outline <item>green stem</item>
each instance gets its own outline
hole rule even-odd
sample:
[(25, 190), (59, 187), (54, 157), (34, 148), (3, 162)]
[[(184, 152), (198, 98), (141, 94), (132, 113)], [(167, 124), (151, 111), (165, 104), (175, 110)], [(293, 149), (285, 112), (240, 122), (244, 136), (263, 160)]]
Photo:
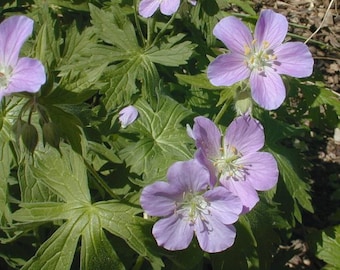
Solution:
[(160, 31), (155, 38), (152, 43), (149, 47), (150, 48), (154, 46), (156, 44), (163, 34), (167, 29), (169, 25), (173, 22), (177, 14), (177, 12), (175, 12), (169, 20)]
[(120, 200), (119, 196), (115, 194), (107, 184), (98, 174), (90, 164), (84, 159), (83, 159), (86, 166), (88, 170), (100, 186), (114, 199)]
[(133, 1), (134, 7), (134, 17), (136, 25), (137, 31), (139, 35), (142, 40), (144, 47), (145, 45), (145, 40), (140, 24), (137, 12), (138, 7), (137, 4), (137, 0), (135, 0)]
[(221, 109), (215, 118), (214, 122), (217, 126), (219, 122), (226, 111), (228, 107), (228, 103), (225, 102), (222, 107)]
[(0, 108), (3, 114), (4, 114), (6, 106), (6, 97), (3, 97), (1, 101), (1, 106), (0, 104), (1, 107)]
[(154, 28), (155, 21), (154, 17), (147, 19), (147, 41), (146, 46), (149, 47), (150, 47), (150, 45), (151, 41)]
[(133, 266), (132, 270), (140, 270), (142, 266), (144, 261), (144, 257), (143, 257), (139, 255), (134, 266)]
[(36, 100), (36, 96), (34, 93), (33, 98), (34, 99), (29, 101), (29, 105), (31, 105), (30, 108), (28, 119), (27, 123), (28, 122), (30, 124), (31, 124), (31, 120), (33, 112), (33, 110), (34, 112), (36, 108), (35, 107), (37, 103)]

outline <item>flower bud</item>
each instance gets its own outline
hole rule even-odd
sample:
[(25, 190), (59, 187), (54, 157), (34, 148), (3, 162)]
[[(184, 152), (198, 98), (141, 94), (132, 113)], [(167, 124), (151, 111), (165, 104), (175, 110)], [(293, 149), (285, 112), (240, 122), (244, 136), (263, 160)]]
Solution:
[(43, 137), (44, 145), (47, 143), (53, 147), (57, 149), (59, 149), (60, 137), (58, 130), (55, 124), (51, 122), (48, 122), (43, 124), (42, 129), (43, 133)]
[(119, 113), (119, 119), (122, 128), (126, 128), (129, 125), (135, 121), (138, 116), (138, 112), (136, 108), (134, 106), (130, 105), (122, 109)]
[(37, 145), (38, 141), (38, 133), (36, 127), (29, 123), (24, 123), (23, 127), (22, 125), (21, 136), (22, 140), (27, 149), (31, 152), (29, 153), (33, 153)]
[(253, 112), (252, 111), (252, 107), (253, 103), (251, 95), (249, 91), (240, 91), (242, 92), (237, 92), (235, 98), (235, 103), (234, 105), (237, 115), (242, 115)]

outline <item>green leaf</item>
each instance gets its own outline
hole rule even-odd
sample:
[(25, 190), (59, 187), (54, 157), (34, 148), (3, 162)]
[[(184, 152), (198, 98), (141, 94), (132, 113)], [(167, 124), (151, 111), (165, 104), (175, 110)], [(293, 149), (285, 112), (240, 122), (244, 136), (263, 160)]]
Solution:
[(62, 58), (58, 65), (57, 69), (60, 71), (58, 75), (59, 79), (58, 84), (48, 96), (43, 96), (44, 102), (51, 104), (78, 104), (90, 98), (102, 84), (96, 83), (101, 76), (103, 71), (110, 61), (103, 51), (99, 49), (100, 46), (96, 44), (97, 39), (95, 36), (94, 29), (90, 27), (83, 30), (81, 35), (74, 22), (67, 30), (65, 34), (65, 46), (63, 47)]
[(229, 106), (234, 100), (234, 98), (238, 85), (236, 84), (234, 85), (223, 89), (220, 94), (220, 98), (217, 105), (215, 106), (218, 106), (226, 103), (227, 105), (225, 106)]
[(143, 60), (140, 66), (139, 75), (139, 79), (141, 83), (142, 81), (142, 95), (144, 99), (148, 101), (152, 108), (156, 108), (157, 98), (159, 95), (159, 88), (160, 80), (157, 69), (156, 68), (154, 64), (146, 57), (142, 57)]
[[(299, 169), (296, 165), (302, 163), (298, 161), (296, 153), (282, 147), (278, 147), (274, 149), (270, 148), (271, 152), (274, 156), (278, 164), (279, 170), (286, 187), (291, 196), (294, 200), (294, 202), (298, 202), (302, 207), (308, 211), (313, 213), (314, 211), (313, 207), (311, 203), (311, 197), (309, 193), (310, 191), (310, 186), (301, 179), (298, 173)], [(302, 223), (300, 211), (296, 203), (294, 205), (294, 214), (298, 221)]]
[(134, 208), (130, 205), (120, 203), (113, 201), (107, 201), (105, 202), (100, 202), (95, 205), (99, 211), (102, 226), (107, 230), (113, 234), (124, 239), (132, 249), (133, 249), (139, 254), (149, 260), (152, 265), (155, 269), (159, 269), (164, 266), (162, 261), (155, 241), (151, 235), (151, 227), (153, 222), (134, 216), (134, 215), (142, 210), (138, 208)]
[(109, 149), (105, 146), (102, 144), (90, 141), (88, 143), (89, 147), (89, 151), (93, 152), (94, 153), (98, 156), (103, 158), (113, 163), (121, 164), (122, 162), (119, 158), (115, 153), (113, 149)]
[(13, 219), (17, 221), (25, 223), (36, 222), (48, 222), (56, 220), (66, 219), (71, 218), (74, 214), (74, 209), (78, 209), (82, 207), (82, 205), (78, 203), (70, 204), (66, 204), (62, 202), (35, 202), (31, 203), (20, 203), (20, 209), (13, 213)]
[(297, 137), (304, 137), (307, 131), (306, 127), (300, 126), (295, 126), (281, 120), (275, 119), (267, 112), (260, 111), (260, 113), (256, 110), (254, 110), (254, 114), (257, 119), (259, 119), (264, 128), (266, 141), (266, 145), (275, 145), (276, 143), (288, 138), (293, 140)]
[(256, 14), (256, 13), (252, 7), (252, 3), (251, 1), (237, 0), (230, 0), (230, 3), (234, 4), (238, 6), (244, 11), (248, 14), (251, 15), (255, 16)]
[(88, 224), (84, 229), (82, 233), (81, 260), (81, 269), (101, 270), (110, 269), (114, 269), (121, 270), (125, 269), (124, 265), (123, 265), (104, 233), (101, 226), (101, 222), (100, 218), (96, 215), (91, 215), (90, 220)]
[(333, 270), (340, 269), (340, 256), (339, 258), (340, 250), (340, 227), (339, 225), (332, 227), (308, 235), (308, 242), (309, 246), (313, 252), (320, 259), (328, 264), (321, 269)]
[(200, 35), (204, 36), (206, 42), (209, 47), (213, 45), (216, 39), (215, 38), (213, 34), (213, 29), (215, 25), (216, 25), (218, 21), (218, 17), (217, 16), (220, 11), (216, 1), (206, 0), (202, 1), (198, 1), (196, 5), (191, 10), (191, 19), (196, 28), (200, 30), (199, 36)]
[(80, 216), (75, 216), (64, 224), (45, 242), (41, 246), (35, 255), (24, 265), (23, 270), (34, 270), (38, 269), (43, 270), (47, 270), (70, 269), (73, 260), (76, 247), (77, 246), (79, 237), (84, 229), (88, 224), (90, 220), (88, 215), (82, 215)]
[(20, 187), (21, 197), (21, 202), (36, 202), (51, 201), (55, 201), (56, 197), (54, 193), (40, 180), (35, 178), (33, 174), (32, 170), (34, 170), (35, 164), (33, 160), (27, 157), (19, 166), (18, 173), (18, 178)]
[[(43, 97), (43, 102), (50, 104), (79, 104), (87, 100), (93, 96), (97, 92), (96, 85), (97, 81), (98, 81), (107, 65), (108, 64), (104, 63), (96, 67), (85, 68), (83, 67), (81, 71), (76, 70), (72, 70), (68, 73), (63, 76), (60, 81), (58, 86), (47, 96)], [(88, 66), (84, 62), (83, 65)]]
[(280, 238), (278, 233), (276, 231), (277, 227), (284, 227), (288, 225), (280, 215), (278, 210), (272, 206), (262, 201), (261, 201), (248, 213), (247, 213), (246, 217), (249, 222), (251, 230), (253, 235), (256, 240), (256, 248), (258, 256), (257, 257), (259, 261), (259, 269), (264, 270), (269, 269), (272, 261), (272, 255), (276, 250), (277, 246), (280, 242)]
[(205, 89), (214, 90), (224, 89), (226, 87), (217, 87), (212, 85), (209, 80), (206, 74), (204, 73), (200, 73), (202, 74), (193, 75), (175, 74), (175, 75), (179, 80), (180, 82), (188, 84), (196, 87)]
[(105, 104), (105, 108), (109, 111), (118, 106), (122, 106), (131, 102), (131, 96), (138, 92), (136, 85), (136, 80), (139, 73), (140, 66), (143, 58), (139, 56), (135, 56), (129, 60), (122, 62), (113, 68), (106, 71), (103, 76), (103, 81), (109, 81), (109, 83), (101, 89), (101, 93), (105, 95), (103, 102)]
[(123, 106), (131, 103), (131, 97), (139, 91), (136, 85), (137, 80), (141, 85), (142, 93), (144, 98), (150, 101), (151, 104), (155, 103), (159, 81), (159, 76), (155, 65), (144, 55), (137, 53), (127, 60), (107, 69), (104, 73), (102, 80), (108, 82), (100, 91), (105, 95), (103, 102), (108, 112), (114, 108)]
[(74, 115), (69, 113), (62, 109), (56, 106), (50, 105), (46, 105), (46, 109), (52, 121), (56, 126), (60, 135), (68, 141), (74, 150), (78, 153), (82, 153), (82, 147), (81, 143), (82, 139), (82, 132), (80, 128), (82, 124), (80, 120)]
[(329, 89), (326, 88), (323, 82), (316, 82), (316, 85), (313, 85), (299, 84), (300, 87), (303, 92), (304, 96), (312, 108), (313, 107), (320, 107), (318, 106), (323, 105), (327, 104), (334, 108), (338, 115), (340, 115), (340, 105), (338, 97)]
[[(78, 1), (60, 0), (48, 0), (49, 5), (53, 5), (77, 11), (88, 12), (89, 10), (88, 4), (87, 1)], [(44, 4), (46, 4), (47, 3), (43, 0), (38, 0)], [(37, 2), (36, 0), (35, 2)]]
[(60, 46), (62, 42), (59, 26), (57, 24), (57, 20), (52, 19), (52, 15), (49, 11), (47, 5), (43, 5), (41, 9), (40, 8), (41, 13), (40, 19), (42, 24), (37, 35), (36, 42), (37, 42), (35, 51), (36, 53), (36, 58), (37, 58), (48, 67), (51, 68), (55, 66), (59, 61), (61, 57), (60, 54)]
[(9, 204), (8, 203), (8, 191), (7, 180), (9, 176), (10, 172), (10, 167), (12, 159), (12, 155), (8, 141), (4, 141), (0, 140), (0, 225), (4, 225), (4, 220), (11, 221)]
[(87, 178), (86, 169), (82, 157), (67, 147), (61, 147), (62, 156), (56, 149), (50, 147), (46, 147), (47, 151), (35, 151), (35, 167), (31, 169), (33, 176), (41, 181), (66, 202), (72, 202), (77, 201), (90, 202), (90, 196), (87, 184)]
[[(320, 82), (316, 82), (315, 85), (308, 85), (300, 83), (299, 86), (303, 92), (304, 100), (308, 105), (308, 109), (310, 110), (309, 115), (314, 123), (315, 124), (319, 124), (321, 128), (324, 128), (325, 123), (329, 126), (333, 128), (340, 126), (340, 117), (339, 119), (340, 111), (340, 106), (339, 97), (334, 94), (331, 90), (325, 87), (324, 83)], [(320, 108), (321, 106), (324, 112), (320, 113)], [(310, 108), (316, 109), (314, 110)]]
[(131, 22), (122, 14), (124, 14), (117, 4), (112, 6), (110, 10), (106, 11), (98, 8), (91, 4), (89, 4), (90, 10), (90, 14), (92, 19), (92, 23), (95, 29), (95, 32), (100, 39), (109, 44), (111, 44), (123, 51), (136, 51), (140, 50), (137, 39), (135, 33), (135, 28)]
[(189, 159), (193, 156), (188, 149), (187, 145), (193, 142), (187, 134), (186, 129), (179, 123), (192, 113), (173, 100), (167, 97), (161, 97), (156, 111), (153, 111), (151, 107), (145, 101), (140, 99), (135, 105), (138, 110), (140, 115), (138, 119), (134, 124), (130, 126), (130, 131), (139, 135), (139, 139), (136, 142), (132, 141), (126, 143), (126, 147), (122, 149), (118, 154), (124, 159), (128, 166), (131, 166), (131, 171), (139, 174), (143, 171), (145, 184), (164, 177), (169, 166), (174, 162)]
[(166, 66), (175, 67), (186, 64), (188, 60), (192, 54), (195, 47), (190, 41), (186, 41), (176, 44), (180, 40), (184, 38), (185, 34), (177, 34), (179, 35), (169, 38), (167, 43), (162, 43), (160, 47), (161, 48), (153, 47), (148, 51), (145, 52), (145, 54), (153, 63), (157, 63)]

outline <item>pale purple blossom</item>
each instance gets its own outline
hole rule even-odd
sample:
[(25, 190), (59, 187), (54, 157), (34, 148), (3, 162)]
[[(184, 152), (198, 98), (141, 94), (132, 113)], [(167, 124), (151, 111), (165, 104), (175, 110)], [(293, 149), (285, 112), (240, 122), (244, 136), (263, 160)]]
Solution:
[(33, 29), (33, 20), (24, 16), (12, 16), (5, 20), (0, 25), (0, 99), (5, 96), (18, 92), (23, 92), (25, 91), (33, 93), (39, 91), (41, 85), (45, 83), (46, 79), (45, 71), (42, 63), (38, 60), (26, 57), (19, 58), (20, 50), (23, 44), (32, 33)]
[(204, 251), (211, 252), (218, 252), (224, 250), (233, 245), (236, 234), (235, 228), (232, 224), (238, 220), (239, 215), (242, 210), (242, 204), (239, 198), (223, 187), (218, 187), (212, 188), (209, 184), (210, 174), (206, 167), (195, 160), (177, 162), (172, 165), (168, 170), (167, 176), (168, 182), (158, 181), (144, 188), (141, 195), (140, 201), (143, 208), (149, 216), (163, 217), (155, 223), (153, 227), (152, 232), (158, 244), (169, 250), (181, 250), (187, 248), (192, 240), (194, 233), (196, 236), (200, 246)]
[(288, 24), (287, 20), (284, 16), (269, 10), (265, 10), (260, 13), (253, 36), (247, 26), (241, 22), (238, 18), (232, 16), (222, 19), (215, 27), (213, 31), (214, 35), (223, 42), (230, 51), (229, 53), (220, 55), (208, 66), (208, 77), (213, 85), (218, 86), (230, 86), (237, 82), (247, 79), (249, 79), (250, 86), (253, 99), (262, 107), (269, 110), (278, 108), (284, 101), (286, 94), (285, 86), (280, 75), (287, 75), (299, 78), (311, 76), (313, 69), (313, 58), (307, 46), (301, 42), (292, 42), (282, 43), (288, 31)]
[[(171, 15), (175, 13), (178, 9), (180, 5), (180, 0), (142, 0), (139, 5), (139, 14), (144, 17), (147, 18), (152, 16), (156, 11), (159, 7), (161, 13), (165, 15)], [(193, 0), (192, 0), (187, 1), (193, 5), (197, 5), (196, 4), (197, 1)]]
[(217, 181), (240, 198), (244, 206), (243, 213), (247, 212), (253, 208), (259, 200), (257, 191), (265, 191), (271, 189), (276, 185), (278, 178), (278, 169), (276, 161), (270, 153), (258, 151), (264, 146), (264, 133), (263, 128), (259, 122), (248, 115), (244, 115), (234, 119), (227, 129), (223, 137), (217, 126), (209, 119), (201, 116), (194, 119), (194, 124), (192, 130), (188, 125), (188, 133), (195, 141), (197, 149), (195, 157), (213, 173), (209, 183), (215, 186)]
[(134, 106), (130, 105), (121, 110), (119, 113), (119, 119), (122, 128), (126, 128), (126, 127), (134, 122), (138, 116), (138, 111)]

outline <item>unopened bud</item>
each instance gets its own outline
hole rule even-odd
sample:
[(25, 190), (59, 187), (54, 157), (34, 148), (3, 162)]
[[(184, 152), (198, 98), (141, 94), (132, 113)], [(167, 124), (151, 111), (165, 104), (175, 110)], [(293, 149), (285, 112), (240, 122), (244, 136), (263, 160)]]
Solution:
[(129, 125), (135, 121), (138, 116), (138, 112), (136, 108), (134, 106), (130, 105), (122, 109), (119, 113), (119, 119), (122, 128), (126, 128)]
[(24, 144), (28, 150), (32, 153), (33, 153), (37, 145), (38, 141), (38, 134), (37, 129), (33, 125), (28, 123), (24, 123), (21, 130), (21, 137)]
[(236, 93), (234, 106), (236, 111), (237, 115), (242, 115), (253, 112), (252, 111), (253, 101), (251, 95), (249, 91), (242, 91)]
[(51, 122), (46, 122), (48, 123), (44, 123), (42, 129), (43, 133), (43, 137), (44, 145), (47, 143), (53, 147), (57, 149), (59, 149), (60, 140), (60, 136), (56, 125), (55, 124)]

